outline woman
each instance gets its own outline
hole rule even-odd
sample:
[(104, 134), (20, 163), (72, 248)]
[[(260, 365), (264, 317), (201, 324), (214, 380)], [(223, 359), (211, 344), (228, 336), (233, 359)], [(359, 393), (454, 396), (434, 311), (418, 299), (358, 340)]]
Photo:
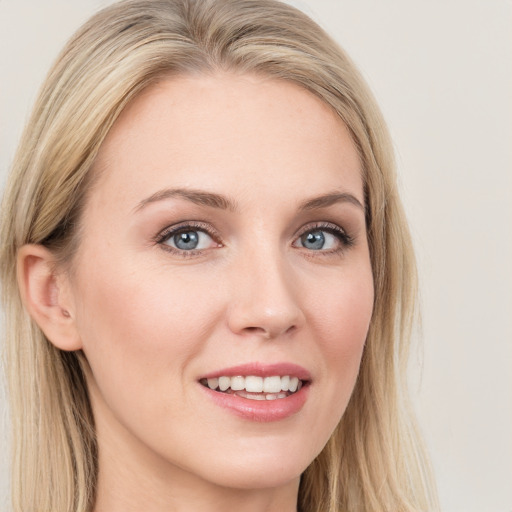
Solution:
[(415, 269), (407, 228), (396, 189), (391, 146), (379, 112), (367, 88), (348, 58), (317, 25), (293, 8), (270, 0), (154, 1), (130, 0), (111, 6), (92, 18), (69, 42), (48, 77), (20, 145), (3, 204), (2, 271), (8, 336), (6, 353), (13, 423), (13, 501), (15, 510), (84, 511), (151, 510), (408, 511), (436, 509), (427, 463), (406, 402), (404, 375), (409, 333), (414, 311)]

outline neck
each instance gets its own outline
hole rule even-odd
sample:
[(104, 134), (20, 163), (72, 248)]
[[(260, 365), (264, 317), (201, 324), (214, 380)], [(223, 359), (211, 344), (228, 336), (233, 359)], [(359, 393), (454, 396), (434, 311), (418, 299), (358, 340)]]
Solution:
[(142, 509), (146, 512), (188, 512), (192, 510), (199, 510), (203, 512), (224, 512), (228, 510), (235, 510), (241, 512), (297, 512), (297, 495), (298, 485), (294, 484), (289, 486), (285, 494), (282, 489), (250, 490), (214, 488), (206, 486), (202, 487), (196, 484), (186, 487), (182, 487), (180, 482), (169, 482), (164, 489), (154, 490), (158, 486), (156, 482), (140, 482), (135, 486), (128, 488), (124, 485), (120, 486), (112, 485), (106, 479), (99, 482), (97, 500), (93, 512), (138, 512)]

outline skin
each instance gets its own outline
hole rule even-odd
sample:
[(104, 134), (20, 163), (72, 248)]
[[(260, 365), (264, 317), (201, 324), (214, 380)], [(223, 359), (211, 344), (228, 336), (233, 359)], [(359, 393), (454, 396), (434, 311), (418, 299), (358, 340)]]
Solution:
[[(343, 122), (321, 100), (294, 84), (263, 77), (220, 74), (213, 76), (168, 78), (147, 90), (125, 109), (102, 146), (94, 170), (98, 178), (87, 199), (82, 220), (83, 233), (72, 271), (60, 277), (56, 300), (68, 316), (76, 348), (82, 348), (91, 367), (87, 375), (99, 444), (99, 475), (96, 512), (139, 511), (295, 511), (300, 475), (325, 445), (344, 412), (353, 389), (372, 312), (373, 283), (366, 235), (361, 165), (354, 145)], [(222, 368), (252, 362), (266, 363), (289, 362), (303, 366), (312, 374), (307, 401), (300, 411), (280, 421), (257, 422), (242, 418), (210, 401), (198, 381), (202, 376)], [(191, 220), (212, 234), (202, 236), (202, 249), (190, 252), (173, 250), (171, 241), (158, 237), (166, 228)], [(175, 188), (219, 194), (229, 199), (232, 209), (203, 204), (179, 195), (163, 198), (154, 195)], [(324, 229), (327, 249), (305, 247), (303, 234), (323, 230), (325, 222), (342, 230), (351, 238), (351, 245)], [(306, 200), (335, 193), (350, 195), (331, 204), (301, 209)]]

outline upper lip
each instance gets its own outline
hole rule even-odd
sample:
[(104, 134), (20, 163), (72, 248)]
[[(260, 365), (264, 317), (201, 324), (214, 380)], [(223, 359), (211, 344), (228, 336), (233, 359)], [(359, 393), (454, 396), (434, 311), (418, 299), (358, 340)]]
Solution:
[(268, 363), (252, 362), (238, 365), (213, 371), (207, 374), (201, 376), (201, 379), (218, 378), (222, 376), (232, 377), (237, 376), (258, 376), (262, 377), (279, 376), (293, 376), (298, 378), (302, 381), (311, 381), (311, 375), (305, 368), (297, 364), (285, 362), (275, 363)]

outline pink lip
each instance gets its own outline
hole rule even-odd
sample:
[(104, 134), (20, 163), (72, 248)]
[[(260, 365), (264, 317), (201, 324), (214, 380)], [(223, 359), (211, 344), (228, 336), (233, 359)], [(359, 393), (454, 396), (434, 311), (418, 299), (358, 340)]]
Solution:
[(281, 399), (260, 401), (243, 398), (234, 394), (230, 394), (214, 391), (200, 384), (202, 390), (215, 404), (246, 420), (257, 422), (272, 422), (285, 419), (299, 412), (306, 402), (309, 392), (311, 377), (309, 372), (302, 367), (294, 364), (286, 363), (269, 364), (251, 363), (223, 369), (205, 375), (200, 379), (215, 378), (222, 376), (252, 375), (264, 377), (278, 375), (282, 376), (286, 375), (295, 376), (308, 383), (302, 386), (300, 390), (289, 396)]

